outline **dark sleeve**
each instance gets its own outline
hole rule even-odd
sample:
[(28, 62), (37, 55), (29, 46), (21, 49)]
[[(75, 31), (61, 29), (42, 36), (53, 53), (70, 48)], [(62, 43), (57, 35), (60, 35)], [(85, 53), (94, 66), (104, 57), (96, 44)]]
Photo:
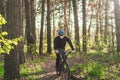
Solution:
[(70, 46), (73, 51), (74, 49), (73, 45), (71, 41), (67, 36), (66, 39)]
[(58, 49), (57, 48), (57, 38), (55, 38), (54, 41), (54, 50)]

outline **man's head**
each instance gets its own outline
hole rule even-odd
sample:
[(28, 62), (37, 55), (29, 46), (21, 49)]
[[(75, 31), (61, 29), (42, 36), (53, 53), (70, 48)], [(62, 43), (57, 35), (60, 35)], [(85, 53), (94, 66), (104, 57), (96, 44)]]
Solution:
[(61, 30), (58, 31), (58, 35), (59, 35), (61, 39), (64, 38), (65, 31), (61, 29)]
[(58, 35), (61, 36), (63, 36), (65, 32), (65, 31), (61, 29), (61, 30), (58, 31)]

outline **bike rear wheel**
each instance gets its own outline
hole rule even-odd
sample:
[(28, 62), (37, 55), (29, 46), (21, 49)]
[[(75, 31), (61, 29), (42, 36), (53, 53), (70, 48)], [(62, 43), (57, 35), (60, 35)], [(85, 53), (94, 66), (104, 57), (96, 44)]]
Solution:
[(70, 80), (70, 70), (69, 66), (67, 62), (66, 61), (62, 67), (61, 73), (62, 79), (63, 80)]

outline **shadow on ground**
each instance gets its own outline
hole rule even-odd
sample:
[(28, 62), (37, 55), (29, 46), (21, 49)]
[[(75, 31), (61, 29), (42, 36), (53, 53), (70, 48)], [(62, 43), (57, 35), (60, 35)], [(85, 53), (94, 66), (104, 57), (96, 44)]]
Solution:
[(55, 74), (47, 76), (46, 76), (36, 79), (37, 80), (61, 80), (57, 78), (59, 77)]

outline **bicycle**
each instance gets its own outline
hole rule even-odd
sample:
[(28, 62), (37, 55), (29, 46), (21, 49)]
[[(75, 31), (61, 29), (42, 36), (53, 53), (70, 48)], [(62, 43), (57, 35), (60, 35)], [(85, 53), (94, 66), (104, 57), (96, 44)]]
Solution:
[[(59, 48), (60, 56), (60, 60), (58, 69), (59, 71), (58, 72), (60, 77), (61, 75), (62, 79), (63, 80), (70, 80), (70, 68), (67, 60), (67, 56), (68, 56), (70, 52), (71, 54), (71, 51), (65, 52), (64, 50), (60, 49)], [(63, 54), (63, 52), (64, 52), (64, 53)]]

